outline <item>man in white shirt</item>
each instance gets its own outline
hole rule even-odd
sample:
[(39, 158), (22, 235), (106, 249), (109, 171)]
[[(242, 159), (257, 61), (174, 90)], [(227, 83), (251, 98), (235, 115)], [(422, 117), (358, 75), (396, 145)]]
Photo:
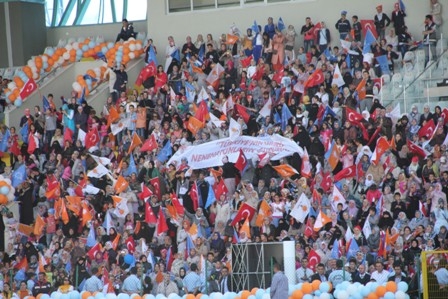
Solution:
[(384, 270), (383, 264), (380, 262), (376, 262), (375, 266), (376, 270), (371, 275), (371, 279), (375, 280), (379, 285), (383, 285), (382, 284), (387, 282), (388, 280), (389, 272)]
[(302, 258), (301, 262), (301, 266), (300, 268), (296, 270), (296, 278), (298, 283), (309, 282), (310, 282), (311, 277), (314, 273), (311, 269), (307, 267), (308, 263), (308, 259), (306, 258)]

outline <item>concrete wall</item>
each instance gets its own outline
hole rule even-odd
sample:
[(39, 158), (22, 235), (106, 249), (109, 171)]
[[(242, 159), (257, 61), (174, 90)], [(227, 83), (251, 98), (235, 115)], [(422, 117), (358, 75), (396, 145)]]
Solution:
[[(305, 22), (305, 18), (309, 16), (315, 22), (324, 20), (331, 31), (334, 45), (339, 44), (338, 36), (334, 25), (339, 18), (341, 9), (349, 11), (347, 16), (351, 21), (351, 16), (356, 14), (361, 19), (373, 19), (376, 12), (375, 8), (378, 4), (383, 3), (383, 11), (390, 16), (395, 1), (321, 0), (301, 0), (272, 4), (252, 4), (244, 8), (238, 7), (228, 7), (217, 10), (213, 9), (168, 14), (166, 0), (148, 1), (148, 33), (153, 39), (159, 50), (158, 55), (159, 62), (164, 61), (164, 50), (167, 43), (167, 36), (173, 35), (178, 46), (182, 46), (187, 35), (191, 35), (194, 41), (198, 33), (206, 34), (211, 33), (216, 40), (222, 33), (227, 33), (233, 22), (244, 32), (252, 25), (255, 18), (260, 26), (264, 26), (269, 16), (273, 16), (275, 23), (281, 15), (287, 27), (291, 23), (299, 34), (301, 27)], [(429, 13), (429, 0), (405, 0), (407, 14), (406, 23), (415, 40), (422, 40), (423, 23), (425, 15)], [(443, 30), (448, 36), (448, 2), (439, 0), (444, 6), (445, 23)], [(302, 45), (302, 37), (296, 37), (296, 46)]]
[(12, 46), (12, 50), (13, 66), (23, 66), (31, 56), (43, 53), (47, 43), (46, 38), (45, 11), (44, 3), (36, 3), (16, 1), (12, 1), (0, 4), (0, 39), (2, 42), (0, 48), (1, 50), (0, 67), (9, 67), (6, 43), (6, 35), (5, 12), (5, 6), (8, 5), (9, 9), (10, 30)]
[[(70, 38), (74, 38), (76, 39), (80, 37), (98, 36), (102, 35), (106, 41), (115, 41), (116, 38), (121, 29), (121, 22), (119, 23), (108, 24), (98, 25), (85, 25), (65, 27), (47, 28), (47, 42), (48, 46), (56, 46), (61, 38), (62, 39), (66, 40)], [(137, 32), (142, 32), (146, 33), (148, 26), (146, 21), (133, 21), (134, 31)]]

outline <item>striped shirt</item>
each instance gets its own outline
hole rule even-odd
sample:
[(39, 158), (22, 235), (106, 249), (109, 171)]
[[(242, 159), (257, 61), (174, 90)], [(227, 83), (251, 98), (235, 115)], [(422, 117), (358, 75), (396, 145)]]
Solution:
[(142, 289), (142, 285), (140, 280), (136, 275), (132, 274), (124, 280), (122, 287), (122, 291), (126, 293), (135, 293), (140, 294)]
[(288, 298), (288, 290), (289, 288), (288, 279), (286, 275), (280, 271), (276, 272), (278, 273), (275, 273), (272, 279), (270, 291), (270, 295), (272, 299), (283, 299)]
[(196, 291), (201, 289), (201, 285), (202, 285), (200, 276), (195, 272), (190, 272), (184, 277), (183, 281), (184, 289), (185, 287), (188, 293), (192, 293)]
[(94, 292), (101, 292), (103, 289), (103, 283), (96, 275), (92, 275), (89, 279), (86, 280), (84, 286), (83, 290), (85, 291)]

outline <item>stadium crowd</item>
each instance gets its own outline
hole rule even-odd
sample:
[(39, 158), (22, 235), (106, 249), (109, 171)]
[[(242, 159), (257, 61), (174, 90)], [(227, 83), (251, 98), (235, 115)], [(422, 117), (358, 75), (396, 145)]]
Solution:
[[(232, 243), (296, 241), (296, 282), (317, 280), (330, 281), (335, 285), (347, 280), (364, 284), (368, 282), (407, 281), (416, 291), (419, 279), (416, 268), (421, 252), (447, 248), (447, 195), (448, 189), (447, 134), (448, 110), (437, 106), (433, 112), (427, 106), (420, 112), (415, 105), (403, 114), (382, 106), (377, 96), (382, 84), (374, 85), (385, 71), (375, 57), (386, 55), (389, 71), (394, 71), (394, 61), (414, 44), (405, 26), (405, 13), (398, 2), (388, 18), (379, 5), (373, 19), (378, 36), (366, 55), (361, 42), (365, 37), (356, 15), (349, 20), (344, 10), (335, 25), (341, 36), (332, 38), (323, 21), (318, 29), (309, 17), (298, 32), (293, 25), (275, 24), (271, 17), (265, 26), (252, 26), (244, 34), (235, 27), (215, 41), (210, 33), (204, 40), (200, 33), (194, 42), (190, 36), (180, 48), (170, 36), (164, 53), (167, 61), (164, 66), (156, 63), (157, 48), (150, 39), (146, 48), (146, 65), (137, 81), (137, 88), (131, 91), (124, 65), (110, 71), (112, 95), (106, 100), (102, 111), (96, 111), (76, 94), (59, 106), (51, 93), (32, 111), (25, 109), (19, 128), (0, 127), (0, 149), (11, 158), (1, 164), (1, 175), (12, 180), (15, 191), (13, 203), (3, 201), (0, 241), (0, 284), (2, 298), (23, 297), (59, 290), (64, 293), (74, 289), (111, 293), (170, 294), (225, 292), (232, 290)], [(278, 134), (297, 144), (303, 151), (274, 161), (267, 152), (244, 159), (244, 151), (233, 162), (225, 155), (219, 157), (214, 167), (193, 169), (187, 157), (168, 163), (176, 152), (225, 138), (235, 140), (241, 135), (267, 139)], [(440, 4), (432, 0), (423, 37), (427, 43), (435, 42), (436, 26), (441, 23)], [(442, 287), (448, 284), (446, 258), (442, 255), (431, 255), (430, 272)], [(251, 212), (247, 218), (240, 212), (248, 207)], [(340, 47), (339, 37), (349, 43)], [(298, 38), (303, 46), (295, 50)]]

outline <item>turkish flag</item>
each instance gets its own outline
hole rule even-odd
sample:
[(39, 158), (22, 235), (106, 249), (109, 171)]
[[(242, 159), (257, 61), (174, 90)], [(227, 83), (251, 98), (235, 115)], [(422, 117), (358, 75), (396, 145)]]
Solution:
[(159, 209), (159, 214), (157, 226), (157, 234), (160, 235), (165, 232), (168, 231), (168, 225), (167, 225), (165, 216), (161, 209)]
[(31, 155), (36, 150), (38, 143), (39, 142), (35, 140), (38, 138), (33, 135), (35, 134), (30, 133), (29, 137), (28, 146), (27, 152)]
[(235, 163), (235, 167), (239, 170), (240, 170), (240, 172), (244, 170), (244, 169), (247, 165), (247, 159), (242, 150), (241, 148), (239, 154), (239, 155)]
[(219, 182), (215, 183), (213, 187), (213, 189), (216, 199), (219, 199), (221, 195), (229, 193), (228, 192), (228, 190), (225, 184), (223, 179), (220, 179)]
[(156, 75), (157, 71), (157, 66), (156, 66), (154, 61), (151, 61), (147, 66), (142, 69), (135, 83), (138, 86), (140, 86), (149, 78)]
[(362, 164), (360, 161), (357, 165), (357, 179), (359, 180), (360, 177), (363, 177), (365, 173), (364, 172), (362, 168)]
[[(256, 71), (253, 75), (251, 79), (254, 80), (258, 81), (262, 79), (265, 72), (265, 70), (264, 66), (258, 66)], [(249, 88), (250, 90), (250, 87)]]
[(242, 61), (240, 61), (243, 68), (245, 68), (249, 67), (251, 62), (253, 58), (252, 54), (251, 56), (249, 56), (243, 59), (240, 60)]
[(176, 194), (174, 193), (171, 194), (171, 199), (172, 203), (175, 208), (176, 212), (178, 216), (183, 217), (184, 215), (184, 207), (180, 202)]
[(369, 28), (376, 40), (378, 38), (378, 34), (375, 27), (374, 22), (373, 20), (360, 20), (360, 21), (362, 28), (362, 35), (365, 36), (366, 36), (367, 31)]
[(151, 206), (147, 201), (145, 204), (145, 221), (146, 223), (155, 224), (157, 223), (157, 217), (155, 215), (153, 210)]
[(317, 39), (318, 37), (319, 31), (321, 28), (321, 22), (317, 22), (311, 30), (315, 40), (316, 40), (317, 43)]
[(150, 138), (149, 138), (145, 141), (140, 149), (141, 152), (150, 151), (151, 151), (158, 148), (158, 146), (157, 141), (154, 134), (151, 134)]
[(304, 87), (306, 88), (315, 86), (323, 83), (325, 78), (325, 77), (321, 69), (317, 69), (312, 73), (304, 83)]
[(60, 197), (60, 185), (58, 182), (55, 187), (51, 189), (47, 189), (45, 196), (48, 199), (56, 199)]
[(415, 154), (423, 158), (427, 158), (425, 157), (429, 154), (424, 149), (412, 142), (408, 139), (407, 141), (407, 145), (409, 150), (410, 151)]
[(160, 181), (158, 177), (156, 177), (151, 179), (150, 178), (149, 182), (154, 188), (154, 192), (156, 196), (157, 194), (157, 196), (160, 201), (161, 196), (160, 185)]
[(432, 136), (435, 130), (435, 124), (433, 119), (430, 119), (430, 121), (427, 121), (425, 125), (418, 131), (418, 135), (420, 138), (425, 137), (426, 139), (430, 139)]
[(197, 185), (196, 181), (194, 181), (192, 186), (190, 190), (190, 198), (192, 199), (194, 211), (195, 209), (196, 211), (199, 206), (199, 197)]
[(14, 155), (17, 156), (21, 154), (20, 145), (19, 147), (18, 141), (14, 139), (10, 148), (9, 147), (9, 151)]
[(272, 79), (272, 80), (277, 82), (280, 86), (281, 82), (281, 81), (284, 75), (284, 69), (281, 69), (277, 71), (274, 75)]
[(332, 182), (331, 173), (329, 172), (325, 173), (323, 173), (322, 176), (321, 188), (325, 191), (323, 192), (328, 192), (329, 188), (330, 189)]
[(314, 233), (311, 221), (311, 217), (308, 217), (308, 218), (305, 229), (304, 234), (306, 236), (309, 238), (312, 236), (313, 236)]
[(345, 178), (351, 178), (356, 176), (356, 165), (352, 165), (352, 166), (345, 168), (337, 173), (334, 177), (334, 181), (337, 182)]
[(195, 113), (194, 117), (203, 123), (207, 120), (209, 119), (209, 113), (208, 109), (207, 104), (205, 101), (201, 101)]
[(73, 142), (73, 135), (74, 133), (70, 128), (66, 127), (64, 133), (64, 144), (67, 140), (68, 141), (71, 143)]
[(28, 262), (26, 257), (24, 257), (19, 261), (21, 262), (19, 262), (14, 265), (14, 269), (18, 269), (19, 270), (24, 269), (25, 271), (28, 270)]
[(82, 189), (87, 185), (87, 177), (85, 177), (82, 181), (78, 183), (77, 187), (75, 189), (75, 194), (78, 196), (82, 196), (80, 197), (84, 196)]
[(92, 247), (87, 253), (87, 254), (91, 260), (94, 260), (95, 258), (95, 256), (97, 252), (101, 252), (102, 248), (101, 244), (99, 243), (98, 243)]
[(253, 207), (246, 203), (243, 203), (240, 207), (235, 217), (231, 223), (231, 226), (233, 226), (238, 222), (247, 218), (249, 219), (249, 222), (251, 220), (254, 215), (256, 211)]
[(379, 92), (384, 84), (384, 82), (383, 78), (374, 78), (376, 79), (372, 79), (373, 83), (373, 85), (377, 87)]
[(138, 194), (138, 198), (142, 200), (144, 200), (150, 197), (153, 193), (142, 181), (141, 186), (141, 188), (142, 192)]
[(238, 104), (235, 104), (235, 109), (236, 107), (237, 114), (241, 116), (246, 124), (249, 122), (250, 116), (248, 112), (247, 111), (246, 107), (243, 106)]
[(30, 78), (23, 87), (21, 91), (20, 92), (20, 96), (22, 99), (23, 100), (27, 98), (31, 93), (37, 89), (37, 85), (33, 78)]
[(55, 176), (56, 175), (50, 174), (52, 175), (47, 175), (46, 181), (47, 183), (47, 190), (51, 190), (55, 188), (58, 184), (58, 182)]
[(445, 107), (442, 111), (441, 115), (444, 120), (444, 124), (446, 124), (448, 121), (448, 109), (446, 108)]
[(126, 240), (125, 242), (128, 250), (129, 252), (129, 253), (133, 254), (135, 250), (135, 242), (132, 236), (129, 236)]
[(100, 139), (99, 133), (97, 128), (95, 128), (91, 130), (86, 134), (85, 145), (87, 150), (88, 149), (92, 147), (97, 145), (99, 143)]
[(309, 261), (308, 265), (310, 269), (314, 272), (315, 272), (318, 263), (319, 264), (321, 260), (320, 255), (316, 253), (314, 249), (313, 249), (309, 252), (308, 257), (308, 261)]

